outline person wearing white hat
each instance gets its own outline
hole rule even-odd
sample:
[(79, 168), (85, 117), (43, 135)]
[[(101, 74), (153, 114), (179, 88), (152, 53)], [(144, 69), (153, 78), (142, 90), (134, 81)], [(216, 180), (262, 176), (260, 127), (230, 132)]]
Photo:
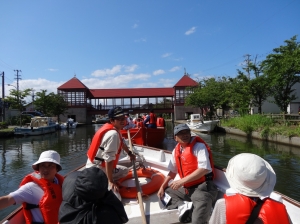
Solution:
[(60, 155), (56, 151), (50, 150), (41, 153), (39, 160), (32, 165), (34, 172), (26, 176), (21, 183), (19, 189), (5, 196), (0, 197), (0, 210), (14, 204), (23, 204), (23, 209), (26, 223), (58, 223), (58, 213), (59, 207), (62, 201), (62, 186), (64, 178), (56, 172), (61, 170), (62, 168), (60, 164)]
[[(216, 199), (217, 195), (217, 189), (213, 182), (213, 160), (211, 151), (209, 146), (198, 136), (191, 137), (191, 133), (189, 127), (185, 124), (180, 124), (174, 127), (174, 133), (175, 139), (178, 143), (172, 153), (172, 156), (168, 166), (169, 172), (158, 192), (157, 196), (162, 199), (165, 195), (166, 192), (172, 199), (166, 204), (166, 209), (173, 209), (178, 208), (179, 214), (179, 221), (183, 223), (190, 222), (194, 224), (207, 223), (211, 212), (212, 206)], [(178, 173), (180, 178), (181, 179), (174, 179)]]
[(290, 223), (289, 217), (284, 204), (281, 203), (270, 198), (272, 192), (276, 183), (276, 175), (273, 169), (269, 163), (257, 155), (249, 153), (241, 153), (230, 159), (226, 171), (226, 176), (231, 188), (227, 190), (227, 192), (222, 199), (220, 199), (216, 202), (209, 224), (248, 223), (263, 224), (269, 223), (274, 224), (283, 224)]

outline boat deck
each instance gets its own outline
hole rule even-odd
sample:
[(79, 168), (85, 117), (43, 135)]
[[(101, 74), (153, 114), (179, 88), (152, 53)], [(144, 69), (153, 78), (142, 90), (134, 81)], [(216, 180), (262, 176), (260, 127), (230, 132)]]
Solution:
[[(144, 211), (146, 217), (147, 223), (180, 223), (178, 219), (177, 209), (173, 210), (167, 210), (157, 197), (156, 193), (154, 193), (143, 198)], [(129, 219), (129, 224), (138, 224), (142, 223), (140, 207), (137, 198), (131, 199), (127, 199), (123, 198), (122, 201), (124, 205), (125, 210)], [(167, 162), (160, 162), (152, 158), (158, 158), (151, 155), (147, 155), (147, 153), (151, 153), (151, 151), (145, 151), (142, 158), (146, 160), (143, 162), (143, 166), (153, 168), (166, 176), (169, 171), (167, 170), (168, 162), (169, 158), (171, 154), (162, 154), (162, 157), (168, 157), (164, 159)], [(135, 182), (133, 178), (123, 182), (122, 185), (130, 187), (135, 186)], [(125, 164), (131, 163), (127, 158), (123, 158), (123, 160), (121, 159), (119, 163), (120, 165)], [(146, 184), (149, 180), (145, 178), (139, 178), (140, 185)], [(142, 162), (141, 160), (137, 159), (137, 161)], [(135, 152), (139, 150), (135, 148)]]

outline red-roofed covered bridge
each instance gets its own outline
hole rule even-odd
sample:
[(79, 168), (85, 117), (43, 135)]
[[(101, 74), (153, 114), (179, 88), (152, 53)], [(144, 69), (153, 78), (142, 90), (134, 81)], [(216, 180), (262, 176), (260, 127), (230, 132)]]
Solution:
[(173, 87), (157, 88), (134, 88), (112, 89), (90, 89), (83, 84), (76, 76), (57, 88), (58, 94), (62, 95), (68, 103), (68, 110), (65, 116), (61, 115), (59, 120), (65, 120), (69, 117), (73, 118), (77, 122), (90, 124), (95, 115), (103, 115), (107, 114), (108, 110), (117, 106), (121, 106), (126, 111), (132, 114), (148, 113), (153, 109), (156, 114), (165, 113), (171, 114), (172, 119), (179, 120), (186, 119), (185, 114), (200, 113), (199, 108), (188, 107), (184, 106), (184, 100), (186, 96), (193, 92), (193, 87), (198, 87), (198, 83), (185, 74)]

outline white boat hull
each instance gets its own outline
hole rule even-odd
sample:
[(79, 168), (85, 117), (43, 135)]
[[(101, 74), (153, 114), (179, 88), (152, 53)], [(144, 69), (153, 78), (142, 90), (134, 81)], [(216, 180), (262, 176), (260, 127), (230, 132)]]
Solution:
[(25, 136), (29, 136), (42, 135), (55, 132), (57, 129), (57, 125), (53, 124), (53, 125), (42, 127), (19, 127), (15, 128), (14, 133), (16, 135)]
[[(133, 148), (137, 155), (137, 160), (145, 166), (156, 170), (167, 176), (168, 172), (167, 166), (172, 155), (170, 151), (161, 150), (156, 148), (152, 148), (147, 146), (141, 146), (135, 145)], [(143, 205), (147, 223), (179, 223), (177, 213), (177, 209), (171, 210), (166, 210), (154, 192), (147, 198), (143, 198)], [(136, 198), (130, 199), (124, 199), (123, 197), (122, 201), (129, 220), (128, 224), (138, 224), (142, 223), (141, 213), (139, 205)], [(284, 195), (277, 192), (273, 192), (271, 197), (281, 198), (286, 207), (290, 217), (293, 223), (300, 223), (299, 219), (300, 209), (300, 203)], [(214, 168), (216, 176), (214, 181), (219, 190), (219, 198), (221, 198), (226, 190), (230, 188), (224, 172), (221, 168), (216, 167)], [(1, 222), (5, 224), (21, 224), (25, 223), (21, 210), (17, 210)], [(131, 165), (126, 153), (121, 153), (119, 164), (127, 166)], [(129, 187), (135, 186), (135, 181), (130, 179), (124, 182), (128, 188)], [(142, 185), (148, 182), (143, 178), (139, 178), (140, 185)], [(179, 179), (178, 175), (175, 179)]]
[(60, 128), (63, 129), (76, 129), (78, 122), (76, 122), (72, 123), (71, 125), (69, 125), (66, 123), (64, 123), (60, 124)]
[(188, 122), (187, 124), (192, 131), (205, 132), (213, 132), (215, 128), (219, 122), (219, 120), (214, 120), (210, 121), (203, 121), (203, 123), (201, 122), (194, 123), (192, 122)]

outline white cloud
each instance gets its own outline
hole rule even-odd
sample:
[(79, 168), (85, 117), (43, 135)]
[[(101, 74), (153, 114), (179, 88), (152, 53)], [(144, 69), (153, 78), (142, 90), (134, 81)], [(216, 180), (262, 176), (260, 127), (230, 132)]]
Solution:
[(182, 68), (180, 66), (176, 66), (174, 67), (169, 70), (170, 72), (174, 72), (180, 70)]
[(160, 69), (153, 72), (153, 74), (154, 76), (163, 74), (166, 72), (164, 70)]
[(189, 35), (195, 32), (196, 31), (196, 27), (194, 27), (190, 28), (187, 32), (186, 30), (185, 35)]
[(173, 87), (174, 85), (175, 82), (176, 84), (176, 81), (171, 79), (159, 79), (159, 82), (163, 84), (164, 87)]
[(113, 67), (114, 68), (108, 69), (98, 70), (94, 71), (91, 75), (95, 77), (102, 77), (114, 75), (121, 72), (121, 69), (125, 66), (121, 65), (117, 65)]
[(173, 54), (171, 53), (166, 53), (161, 56), (161, 57), (165, 58), (171, 56)]
[[(124, 88), (132, 88), (136, 86), (134, 85), (148, 80), (151, 76), (152, 75), (142, 73), (138, 74), (128, 73), (130, 74), (124, 74), (113, 77), (107, 77), (99, 79), (95, 78), (81, 80), (88, 88), (93, 89), (105, 89)], [(132, 87), (133, 84), (134, 86)]]
[[(61, 82), (56, 82), (41, 78), (37, 78), (39, 79), (23, 79), (19, 81), (19, 90), (22, 91), (26, 89), (31, 89), (33, 90), (29, 96), (25, 98), (26, 103), (28, 103), (32, 102), (32, 94), (36, 95), (37, 92), (41, 92), (43, 90), (47, 90), (46, 94), (50, 94), (52, 92), (56, 94), (57, 92), (57, 88), (61, 85), (65, 83), (65, 81)], [(6, 96), (10, 95), (10, 91), (9, 90), (15, 88), (13, 87), (7, 87), (6, 89), (5, 87), (5, 92)], [(11, 85), (17, 86), (16, 82), (15, 82)]]
[(136, 23), (131, 27), (134, 29), (136, 29), (138, 26), (138, 24)]
[(130, 66), (125, 66), (125, 72), (134, 72), (138, 67), (138, 65), (134, 64)]

